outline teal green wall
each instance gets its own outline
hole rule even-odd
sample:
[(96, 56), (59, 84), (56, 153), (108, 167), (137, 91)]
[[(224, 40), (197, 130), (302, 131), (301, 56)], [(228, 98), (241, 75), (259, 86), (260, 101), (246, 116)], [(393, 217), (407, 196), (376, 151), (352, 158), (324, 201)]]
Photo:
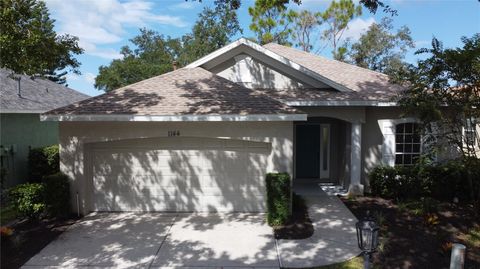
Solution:
[(27, 114), (21, 113), (9, 114), (0, 114), (0, 143), (5, 149), (9, 149), (13, 144), (13, 153), (9, 152), (2, 152), (4, 166), (7, 170), (7, 174), (5, 187), (9, 187), (27, 181), (27, 175), (28, 171), (27, 162), (29, 147), (38, 147), (55, 144), (58, 144), (58, 122), (41, 122), (38, 114)]

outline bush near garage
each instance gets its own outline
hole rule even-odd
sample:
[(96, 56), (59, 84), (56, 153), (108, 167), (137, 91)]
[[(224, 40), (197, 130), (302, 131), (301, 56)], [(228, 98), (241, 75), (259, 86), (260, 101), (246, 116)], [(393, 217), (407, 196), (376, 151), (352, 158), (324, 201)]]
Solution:
[(59, 145), (52, 145), (44, 147), (34, 148), (29, 150), (28, 160), (29, 174), (29, 182), (41, 182), (44, 176), (55, 174), (60, 172), (59, 163)]
[(19, 215), (31, 219), (38, 219), (43, 216), (57, 217), (61, 218), (68, 217), (70, 210), (70, 200), (69, 177), (61, 173), (45, 176), (42, 183), (30, 183), (20, 184), (8, 190), (8, 202)]
[(67, 217), (70, 212), (70, 196), (69, 177), (62, 173), (58, 173), (44, 177), (43, 181), (44, 187), (44, 198), (48, 215), (56, 217)]
[(286, 223), (289, 218), (291, 213), (290, 210), (292, 201), (291, 192), (291, 179), (288, 173), (268, 173), (266, 176), (267, 202), (267, 221), (270, 226), (276, 226), (281, 225)]
[(373, 169), (369, 175), (371, 195), (379, 197), (398, 200), (415, 199), (423, 197), (430, 197), (438, 200), (451, 202), (455, 198), (467, 203), (478, 202), (480, 193), (480, 159), (456, 159), (440, 163), (429, 163), (421, 161), (415, 165), (410, 167), (392, 167), (380, 166)]
[(16, 211), (19, 214), (24, 217), (28, 217), (30, 219), (38, 219), (45, 209), (46, 205), (44, 199), (44, 185), (40, 183), (26, 183), (24, 184), (20, 184), (12, 188), (8, 191), (8, 195), (10, 203)]

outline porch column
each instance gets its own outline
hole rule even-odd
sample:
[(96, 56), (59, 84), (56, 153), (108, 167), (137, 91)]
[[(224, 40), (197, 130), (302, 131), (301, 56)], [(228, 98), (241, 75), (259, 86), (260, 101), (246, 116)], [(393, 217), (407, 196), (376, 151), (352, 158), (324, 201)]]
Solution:
[(350, 171), (350, 184), (348, 192), (349, 194), (354, 196), (359, 195), (363, 195), (364, 191), (364, 187), (361, 183), (361, 126), (361, 122), (352, 122), (351, 125), (351, 138)]

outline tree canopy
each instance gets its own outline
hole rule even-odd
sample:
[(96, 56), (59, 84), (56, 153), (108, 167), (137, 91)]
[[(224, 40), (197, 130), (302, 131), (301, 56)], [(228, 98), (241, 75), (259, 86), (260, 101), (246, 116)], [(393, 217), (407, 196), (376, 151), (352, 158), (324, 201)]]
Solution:
[(322, 39), (330, 43), (331, 44), (333, 57), (336, 59), (341, 59), (346, 51), (337, 49), (341, 47), (339, 43), (341, 41), (343, 33), (347, 28), (349, 22), (354, 18), (361, 15), (362, 11), (361, 6), (354, 4), (352, 0), (339, 0), (338, 2), (334, 0), (330, 5), (326, 11), (322, 13), (322, 17), (324, 21), (328, 26), (323, 32)]
[(139, 35), (130, 40), (134, 47), (124, 46), (121, 51), (123, 58), (114, 60), (107, 66), (100, 66), (99, 73), (95, 80), (95, 87), (100, 90), (108, 91), (168, 72), (173, 70), (173, 63), (176, 61), (179, 67), (184, 66), (191, 62), (208, 54), (224, 46), (231, 41), (231, 37), (243, 30), (240, 27), (236, 13), (229, 8), (229, 3), (219, 1), (214, 10), (207, 7), (200, 13), (191, 33), (178, 38), (172, 38), (151, 30), (141, 29)]
[(400, 96), (399, 102), (404, 109), (406, 114), (418, 118), (425, 128), (426, 139), (434, 144), (438, 141), (446, 142), (456, 147), (460, 154), (467, 157), (479, 157), (471, 141), (479, 141), (479, 135), (477, 129), (473, 128), (473, 136), (464, 136), (464, 128), (469, 125), (475, 125), (480, 117), (480, 34), (476, 34), (470, 38), (462, 37), (463, 47), (445, 49), (440, 41), (434, 38), (432, 42), (432, 47), (418, 50), (417, 54), (430, 55), (426, 59), (418, 61), (416, 65), (410, 65), (402, 72), (393, 77), (395, 81), (406, 86), (407, 90)]
[(290, 39), (293, 31), (291, 26), (295, 17), (298, 14), (292, 10), (287, 9), (286, 5), (279, 5), (277, 0), (256, 0), (254, 6), (249, 7), (248, 11), (252, 19), (250, 26), (250, 28), (255, 34), (258, 43), (263, 45), (268, 43), (273, 42), (283, 45), (291, 45)]
[(387, 74), (395, 74), (402, 68), (405, 66), (404, 59), (407, 50), (415, 46), (408, 27), (404, 26), (393, 33), (393, 26), (391, 18), (383, 18), (379, 24), (373, 23), (364, 34), (362, 34), (359, 40), (355, 43), (351, 44), (347, 50), (347, 61), (358, 66)]
[(296, 14), (294, 19), (293, 30), (293, 38), (296, 42), (295, 45), (300, 48), (304, 51), (308, 52), (314, 47), (315, 41), (313, 35), (318, 28), (322, 24), (321, 13), (319, 12), (313, 12), (306, 10), (302, 10)]
[(1, 7), (0, 20), (2, 23), (0, 35), (0, 63), (1, 67), (10, 69), (16, 73), (46, 77), (58, 83), (62, 84), (66, 83), (65, 76), (69, 71), (79, 74), (79, 69), (80, 63), (74, 56), (84, 52), (78, 45), (78, 38), (70, 35), (58, 35), (54, 30), (54, 20), (50, 18), (50, 15), (44, 2), (35, 0), (0, 0), (0, 9)]

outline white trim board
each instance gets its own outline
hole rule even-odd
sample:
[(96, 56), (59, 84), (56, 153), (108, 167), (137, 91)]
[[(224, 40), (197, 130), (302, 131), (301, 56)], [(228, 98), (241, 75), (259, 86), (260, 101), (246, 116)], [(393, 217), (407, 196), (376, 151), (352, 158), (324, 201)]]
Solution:
[(279, 62), (284, 65), (295, 70), (305, 74), (340, 91), (345, 92), (350, 92), (354, 91), (350, 89), (307, 68), (292, 61), (261, 46), (251, 41), (244, 38), (240, 38), (226, 46), (219, 49), (211, 53), (188, 65), (184, 68), (192, 68), (199, 67), (232, 50), (243, 45), (248, 47)]
[(289, 106), (368, 106), (387, 107), (398, 106), (398, 103), (394, 102), (371, 101), (285, 101), (284, 103)]
[(275, 121), (307, 121), (307, 114), (263, 114), (241, 115), (236, 115), (232, 114), (228, 115), (120, 115), (110, 114), (108, 115), (40, 115), (40, 120), (43, 121), (126, 121), (149, 122), (178, 122), (201, 121)]
[(0, 112), (2, 114), (37, 114), (44, 113), (48, 111), (49, 111), (49, 109), (45, 110), (25, 110), (7, 109), (2, 109)]

